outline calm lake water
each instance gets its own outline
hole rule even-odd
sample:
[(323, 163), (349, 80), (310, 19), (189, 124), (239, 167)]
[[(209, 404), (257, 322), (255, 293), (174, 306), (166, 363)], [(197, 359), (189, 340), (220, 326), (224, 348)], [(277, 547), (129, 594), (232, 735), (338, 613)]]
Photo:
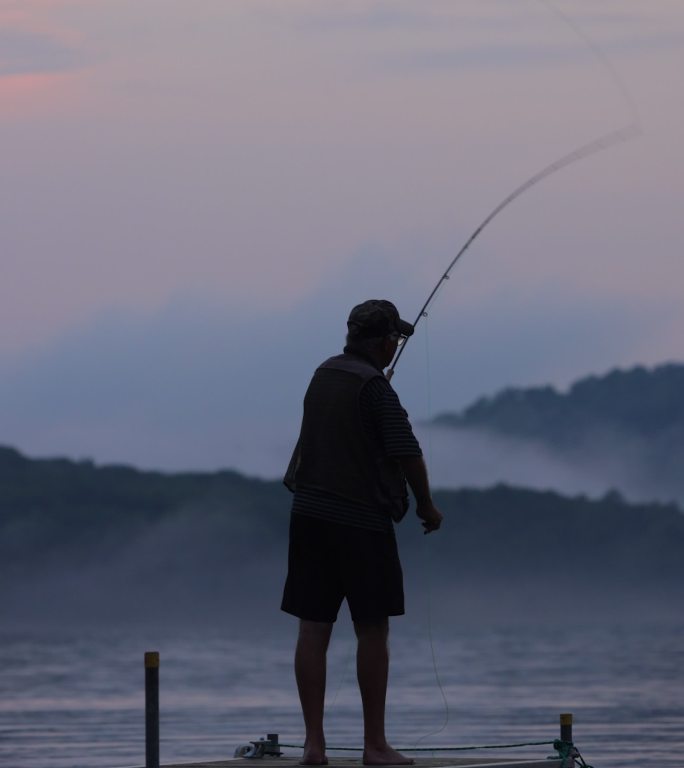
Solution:
[[(161, 655), (161, 761), (231, 758), (236, 745), (277, 731), (283, 743), (302, 744), (302, 728), (291, 668), (295, 623), (277, 621), (273, 628), (250, 637), (231, 637), (219, 629), (156, 630), (136, 628), (68, 630), (17, 630), (0, 632), (0, 765), (4, 768), (114, 768), (144, 764), (144, 650), (158, 650)], [(393, 624), (392, 665), (387, 719), (390, 739), (397, 746), (467, 745), (551, 740), (558, 736), (558, 716), (562, 711), (575, 713), (575, 740), (586, 761), (598, 768), (681, 768), (684, 764), (684, 651), (681, 626), (594, 628), (541, 628), (436, 630), (432, 647), (427, 630), (404, 618)], [(336, 631), (330, 653), (327, 734), (330, 745), (358, 746), (362, 730), (353, 664), (354, 645), (349, 622), (343, 620)], [(520, 753), (543, 757), (552, 752), (548, 747), (530, 747)], [(434, 673), (433, 646), (437, 670), (448, 705), (447, 710)]]

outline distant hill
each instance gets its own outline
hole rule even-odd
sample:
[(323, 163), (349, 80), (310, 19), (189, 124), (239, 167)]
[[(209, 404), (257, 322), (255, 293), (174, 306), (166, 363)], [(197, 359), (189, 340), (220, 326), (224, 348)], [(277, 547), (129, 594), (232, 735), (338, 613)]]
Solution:
[(493, 397), (483, 397), (460, 413), (445, 413), (434, 418), (437, 423), (459, 427), (484, 427), (510, 435), (536, 438), (552, 444), (568, 444), (598, 428), (645, 438), (668, 439), (677, 444), (684, 443), (684, 364), (669, 364), (650, 369), (639, 367), (624, 371), (614, 370), (603, 376), (591, 376), (577, 381), (563, 394), (550, 386), (523, 388), (508, 388)]
[[(7, 447), (0, 449), (0, 614), (7, 620), (198, 620), (272, 623), (278, 620), (278, 606), (285, 570), (290, 496), (280, 483), (251, 479), (232, 472), (169, 474), (59, 459), (30, 459)], [(629, 505), (615, 493), (598, 500), (498, 486), (490, 489), (439, 492), (436, 497), (447, 518), (441, 532), (426, 538), (411, 513), (398, 529), (410, 599), (420, 606), (428, 583), (439, 608), (439, 621), (463, 622), (473, 618), (521, 619), (530, 616), (563, 620), (570, 610), (576, 618), (671, 614), (684, 596), (684, 514), (674, 505)], [(430, 568), (425, 567), (428, 544)]]
[(506, 389), (492, 397), (483, 397), (461, 412), (439, 414), (432, 423), (438, 427), (481, 431), (538, 444), (573, 463), (589, 465), (602, 462), (613, 467), (617, 485), (648, 488), (654, 498), (684, 498), (684, 365), (672, 363), (651, 369), (636, 367), (629, 370), (614, 370), (603, 376), (592, 376), (579, 380), (565, 392), (559, 392), (551, 386)]

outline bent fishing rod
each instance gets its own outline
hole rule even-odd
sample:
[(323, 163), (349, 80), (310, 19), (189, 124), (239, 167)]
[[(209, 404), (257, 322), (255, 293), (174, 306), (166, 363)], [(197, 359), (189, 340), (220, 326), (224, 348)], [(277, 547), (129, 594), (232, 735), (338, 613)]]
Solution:
[[(470, 236), (451, 261), (431, 292), (419, 312), (413, 324), (415, 328), (422, 317), (427, 317), (429, 308), (441, 286), (450, 278), (450, 274), (456, 264), (474, 241), (492, 220), (517, 198), (543, 180), (564, 168), (590, 156), (640, 135), (641, 131), (638, 125), (632, 124), (626, 127), (609, 132), (581, 146), (546, 166), (529, 178), (510, 193), (491, 211)], [(392, 378), (397, 364), (408, 342), (408, 338), (399, 346), (395, 357), (385, 374), (388, 381)]]

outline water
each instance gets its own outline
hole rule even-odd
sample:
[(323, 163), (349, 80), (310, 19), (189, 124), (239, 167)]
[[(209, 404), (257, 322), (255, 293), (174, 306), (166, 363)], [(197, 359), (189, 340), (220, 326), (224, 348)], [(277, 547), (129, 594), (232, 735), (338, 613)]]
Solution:
[[(287, 622), (248, 637), (230, 637), (221, 629), (190, 628), (176, 629), (108, 628), (5, 631), (0, 636), (0, 765), (4, 768), (112, 768), (144, 764), (144, 650), (160, 650), (161, 761), (226, 759), (238, 745), (276, 731), (284, 743), (302, 744), (302, 725), (290, 666), (295, 623)], [(558, 713), (575, 713), (575, 739), (586, 761), (599, 768), (680, 768), (684, 763), (684, 657), (681, 626), (594, 628), (437, 629), (434, 640), (437, 669), (448, 703), (448, 716), (436, 681), (428, 633), (405, 618), (393, 624), (392, 663), (388, 708), (388, 732), (395, 746), (461, 745), (553, 740), (558, 734)], [(358, 746), (361, 732), (360, 708), (353, 667), (353, 637), (348, 622), (342, 621), (335, 633), (330, 653), (327, 730), (330, 745)], [(525, 753), (542, 757), (551, 752), (549, 747), (534, 747)]]

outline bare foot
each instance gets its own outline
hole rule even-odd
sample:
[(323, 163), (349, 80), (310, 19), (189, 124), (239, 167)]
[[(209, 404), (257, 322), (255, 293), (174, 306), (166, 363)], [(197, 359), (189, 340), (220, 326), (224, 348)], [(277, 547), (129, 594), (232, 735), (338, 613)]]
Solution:
[(366, 747), (363, 754), (363, 765), (414, 765), (414, 760), (406, 757), (386, 744), (382, 747), (376, 748)]
[(328, 760), (325, 754), (325, 744), (308, 744), (305, 742), (303, 757), (299, 764), (306, 766), (323, 766), (328, 764)]

